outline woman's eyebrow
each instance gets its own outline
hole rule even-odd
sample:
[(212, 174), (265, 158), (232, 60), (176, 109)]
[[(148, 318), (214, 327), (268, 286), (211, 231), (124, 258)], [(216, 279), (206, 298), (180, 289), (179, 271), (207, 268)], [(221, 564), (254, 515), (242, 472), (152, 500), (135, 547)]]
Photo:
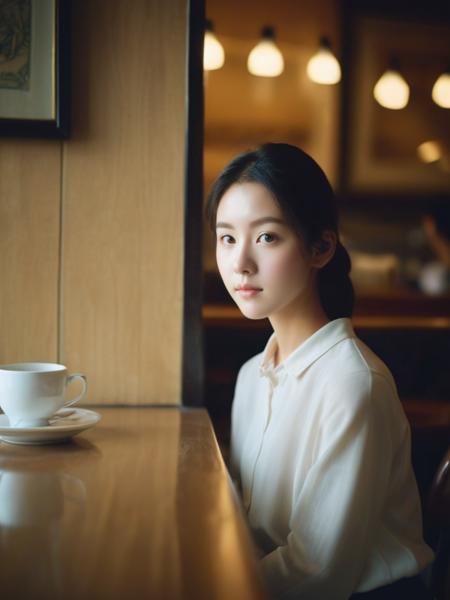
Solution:
[[(255, 226), (264, 224), (269, 223), (275, 223), (279, 224), (284, 225), (286, 224), (284, 220), (276, 217), (266, 216), (268, 217), (263, 217), (250, 222), (250, 226)], [(216, 228), (234, 229), (234, 226), (232, 224), (224, 222), (216, 222)]]

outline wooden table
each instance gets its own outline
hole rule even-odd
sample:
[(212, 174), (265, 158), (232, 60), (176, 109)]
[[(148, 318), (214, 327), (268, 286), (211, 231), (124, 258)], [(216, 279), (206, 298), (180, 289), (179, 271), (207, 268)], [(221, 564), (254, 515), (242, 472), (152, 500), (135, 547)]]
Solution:
[(201, 409), (153, 408), (96, 408), (103, 418), (94, 428), (75, 436), (71, 442), (54, 446), (20, 446), (0, 443), (0, 585), (2, 598), (58, 599), (189, 599), (228, 600), (263, 599), (265, 595), (247, 529), (219, 451), (207, 413)]

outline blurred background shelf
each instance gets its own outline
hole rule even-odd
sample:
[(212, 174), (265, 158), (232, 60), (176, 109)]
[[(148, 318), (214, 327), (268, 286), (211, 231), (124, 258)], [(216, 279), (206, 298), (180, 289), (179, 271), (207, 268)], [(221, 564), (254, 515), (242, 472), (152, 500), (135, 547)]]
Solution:
[[(355, 329), (413, 330), (446, 330), (450, 332), (450, 316), (437, 316), (429, 315), (424, 312), (423, 314), (383, 314), (385, 310), (381, 310), (379, 314), (356, 314), (352, 320), (354, 325)], [(250, 321), (244, 317), (242, 315), (237, 307), (224, 304), (211, 304), (203, 306), (202, 312), (204, 323), (206, 327), (236, 327), (246, 329), (267, 329), (268, 325), (266, 321)], [(411, 310), (411, 305), (404, 306), (405, 311)], [(377, 302), (370, 298), (370, 303)], [(402, 307), (398, 306), (399, 311)]]

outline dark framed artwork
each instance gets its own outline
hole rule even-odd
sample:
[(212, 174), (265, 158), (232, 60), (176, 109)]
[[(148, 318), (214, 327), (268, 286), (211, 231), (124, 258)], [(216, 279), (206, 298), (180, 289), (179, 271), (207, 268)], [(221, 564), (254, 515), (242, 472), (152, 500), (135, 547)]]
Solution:
[(69, 52), (70, 44), (69, 0), (0, 0), (0, 136), (13, 136), (61, 138), (69, 137), (70, 100), (69, 96), (70, 68)]
[[(435, 104), (431, 96), (433, 85), (440, 74), (448, 69), (450, 57), (450, 22), (421, 21), (408, 18), (387, 18), (382, 15), (353, 14), (349, 19), (347, 26), (348, 45), (344, 56), (346, 76), (343, 98), (343, 142), (341, 168), (341, 190), (347, 196), (404, 196), (409, 197), (450, 196), (450, 111)], [(387, 69), (392, 58), (398, 63), (399, 70), (409, 86), (410, 93), (408, 105), (400, 110), (387, 109), (376, 102), (373, 92), (375, 83)], [(425, 162), (418, 147), (430, 141), (442, 152), (439, 160)]]

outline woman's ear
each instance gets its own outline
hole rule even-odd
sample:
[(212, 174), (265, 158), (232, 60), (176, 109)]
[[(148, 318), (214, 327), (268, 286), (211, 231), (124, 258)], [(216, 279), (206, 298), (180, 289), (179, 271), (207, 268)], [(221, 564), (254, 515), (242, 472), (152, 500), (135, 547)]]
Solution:
[(312, 258), (312, 266), (318, 268), (322, 268), (333, 258), (336, 248), (337, 240), (337, 236), (335, 232), (330, 230), (327, 230), (322, 233), (321, 239), (313, 245)]

